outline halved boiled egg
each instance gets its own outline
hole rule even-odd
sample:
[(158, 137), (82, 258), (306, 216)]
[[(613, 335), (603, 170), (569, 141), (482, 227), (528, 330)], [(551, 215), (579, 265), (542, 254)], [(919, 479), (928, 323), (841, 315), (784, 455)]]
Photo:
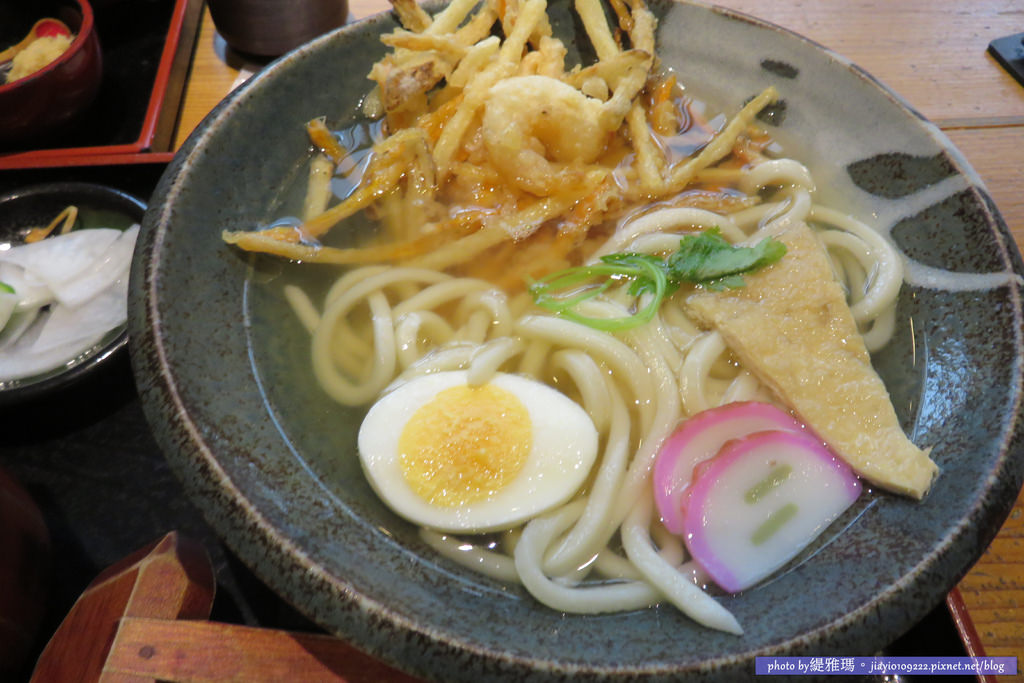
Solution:
[(522, 376), (499, 373), (483, 386), (468, 386), (466, 371), (449, 371), (414, 378), (381, 398), (369, 411), (360, 428), (358, 446), (361, 461), (369, 481), (382, 500), (398, 514), (415, 523), (442, 531), (477, 533), (510, 528), (569, 499), (585, 481), (597, 456), (598, 435), (590, 418), (579, 405), (553, 388)]

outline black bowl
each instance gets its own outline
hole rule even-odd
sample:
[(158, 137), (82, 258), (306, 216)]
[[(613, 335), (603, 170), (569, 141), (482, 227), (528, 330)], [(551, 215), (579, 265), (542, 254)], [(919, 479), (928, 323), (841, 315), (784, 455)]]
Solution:
[[(140, 199), (114, 188), (101, 185), (73, 182), (62, 182), (29, 186), (0, 196), (0, 245), (14, 245), (23, 243), (27, 230), (33, 227), (46, 225), (69, 204), (79, 207), (79, 227), (107, 227), (124, 229), (135, 223), (140, 223), (147, 207)], [(128, 340), (127, 325), (121, 325), (108, 333), (99, 343), (63, 366), (34, 376), (0, 383), (0, 406), (31, 399), (66, 387), (77, 382), (124, 351)]]

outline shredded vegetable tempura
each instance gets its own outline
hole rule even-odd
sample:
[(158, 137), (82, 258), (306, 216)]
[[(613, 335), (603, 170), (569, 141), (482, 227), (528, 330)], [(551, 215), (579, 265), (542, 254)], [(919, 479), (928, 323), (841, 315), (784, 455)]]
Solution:
[[(348, 154), (321, 118), (308, 123), (309, 138), (320, 154), (312, 170), (304, 224), (223, 234), (224, 240), (243, 249), (307, 262), (340, 264), (405, 263), (490, 278), (503, 287), (521, 288), (526, 280), (579, 262), (599, 243), (587, 244), (590, 230), (634, 208), (672, 197), (672, 203), (729, 213), (749, 206), (755, 199), (715, 191), (724, 169), (705, 170), (731, 154), (741, 159), (759, 155), (758, 131), (751, 125), (756, 114), (778, 96), (771, 87), (749, 102), (720, 132), (704, 129), (701, 152), (687, 158), (673, 158), (668, 141), (689, 126), (692, 118), (673, 75), (659, 70), (654, 50), (655, 18), (641, 0), (612, 3), (618, 27), (608, 25), (600, 0), (580, 0), (575, 4), (599, 61), (588, 65), (565, 65), (566, 46), (552, 34), (544, 0), (454, 1), (433, 19), (410, 0), (393, 1), (403, 27), (381, 37), (393, 49), (372, 68), (369, 77), (377, 84), (364, 103), (365, 114), (385, 118), (385, 136), (377, 142), (357, 189), (344, 200), (327, 209), (331, 174)], [(384, 224), (383, 246), (345, 249), (321, 245), (320, 240), (336, 223), (362, 210), (370, 210)], [(699, 180), (710, 191), (679, 194)], [(497, 26), (505, 38), (491, 35)]]

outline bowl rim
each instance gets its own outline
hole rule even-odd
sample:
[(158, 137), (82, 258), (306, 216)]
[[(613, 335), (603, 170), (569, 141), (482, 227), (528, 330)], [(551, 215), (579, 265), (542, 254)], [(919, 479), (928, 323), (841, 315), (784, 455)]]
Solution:
[(61, 65), (70, 60), (79, 53), (95, 32), (94, 25), (94, 13), (89, 0), (72, 0), (78, 7), (82, 16), (81, 24), (73, 42), (57, 59), (53, 60), (40, 69), (24, 77), (8, 83), (0, 84), (0, 95), (11, 92), (24, 85), (35, 81), (55, 70)]
[[(34, 399), (65, 388), (77, 383), (125, 352), (129, 341), (127, 321), (116, 337), (87, 357), (62, 371), (37, 379), (31, 376), (8, 388), (0, 388), (0, 407)], [(130, 193), (112, 186), (82, 181), (54, 181), (23, 186), (0, 194), (0, 206), (8, 202), (40, 195), (84, 194), (100, 198), (111, 205), (119, 204), (114, 208), (140, 224), (148, 204)]]

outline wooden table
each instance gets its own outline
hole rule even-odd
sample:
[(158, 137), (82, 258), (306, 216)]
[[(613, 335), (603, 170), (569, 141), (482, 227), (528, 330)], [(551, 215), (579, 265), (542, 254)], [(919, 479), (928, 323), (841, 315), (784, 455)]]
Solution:
[[(751, 14), (797, 32), (849, 58), (897, 92), (926, 117), (941, 127), (983, 178), (1019, 246), (1024, 245), (1024, 90), (985, 50), (992, 39), (1024, 31), (1024, 4), (1019, 0), (895, 0), (720, 0), (717, 4)], [(1021, 497), (993, 543), (958, 586), (987, 656), (1018, 656), (1020, 666), (1024, 666), (1024, 501)], [(207, 13), (203, 19), (176, 134), (176, 147), (190, 132), (235, 83), (244, 64), (224, 46)], [(387, 0), (351, 0), (350, 10), (353, 21), (388, 8)]]

